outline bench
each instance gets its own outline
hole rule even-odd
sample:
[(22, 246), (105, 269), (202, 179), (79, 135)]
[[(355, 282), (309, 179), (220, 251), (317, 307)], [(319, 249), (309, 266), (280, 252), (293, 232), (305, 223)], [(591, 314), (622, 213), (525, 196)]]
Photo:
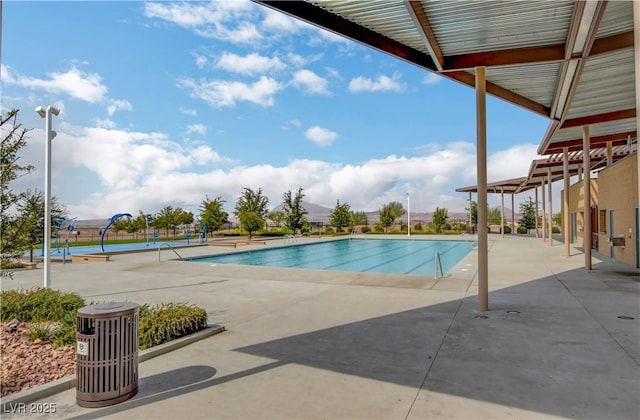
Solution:
[(106, 262), (110, 260), (110, 255), (72, 255), (72, 263), (77, 263), (98, 262)]

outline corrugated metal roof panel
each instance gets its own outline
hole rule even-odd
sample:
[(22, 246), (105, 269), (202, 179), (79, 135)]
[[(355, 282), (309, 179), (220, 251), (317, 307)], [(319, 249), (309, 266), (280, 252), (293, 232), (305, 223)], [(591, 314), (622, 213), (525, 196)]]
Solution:
[(355, 1), (334, 0), (330, 1), (313, 2), (321, 7), (348, 20), (424, 53), (428, 55), (428, 50), (410, 15), (404, 2), (400, 1), (381, 0)]
[(597, 32), (597, 38), (613, 35), (623, 32), (633, 31), (633, 19), (629, 18), (633, 15), (633, 1), (609, 1), (606, 6), (603, 17)]
[(633, 48), (612, 53), (601, 55), (588, 59), (583, 71), (581, 79), (567, 114), (568, 119), (613, 111), (635, 108), (635, 92), (634, 55)]
[[(630, 118), (628, 119), (611, 121), (590, 125), (590, 136), (593, 137), (606, 135), (614, 133), (620, 133), (634, 131), (635, 129), (635, 118)], [(582, 138), (582, 126), (577, 127), (563, 128), (556, 131), (555, 135), (553, 136), (552, 143)]]
[(567, 32), (573, 13), (574, 1), (563, 1), (517, 2), (495, 1), (435, 1), (423, 2), (430, 23), (444, 55), (457, 55), (478, 52), (564, 43), (567, 37)]
[(522, 66), (515, 66), (493, 67), (487, 69), (487, 80), (488, 80), (509, 90), (543, 105), (550, 107), (552, 102), (555, 89), (556, 80), (560, 69), (561, 63), (547, 63)]

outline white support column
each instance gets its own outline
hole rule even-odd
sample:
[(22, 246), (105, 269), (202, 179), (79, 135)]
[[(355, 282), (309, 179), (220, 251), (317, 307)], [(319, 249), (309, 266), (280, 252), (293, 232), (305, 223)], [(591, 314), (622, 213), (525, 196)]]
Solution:
[[(634, 35), (635, 82), (636, 110), (640, 109), (640, 28), (640, 2), (634, 0), (633, 5)], [(636, 157), (637, 163), (637, 169), (638, 207), (640, 207), (640, 156)], [(640, 132), (640, 118), (636, 117), (636, 145), (640, 151), (640, 142), (637, 137)], [(640, 233), (636, 232), (636, 238)], [(639, 260), (636, 264), (640, 264)], [(640, 153), (636, 152), (637, 155)]]
[(477, 148), (477, 187), (478, 201), (477, 205), (478, 245), (478, 298), (479, 310), (486, 311), (489, 309), (488, 302), (488, 242), (487, 209), (487, 187), (486, 132), (486, 67), (475, 67), (476, 101)]
[(473, 233), (472, 232), (472, 192), (469, 192), (469, 234)]
[(563, 204), (563, 225), (562, 230), (564, 239), (565, 257), (570, 257), (570, 222), (569, 201), (569, 197), (570, 179), (568, 165), (568, 148), (564, 146), (563, 151), (563, 179), (564, 183)]
[(553, 222), (552, 199), (552, 177), (551, 168), (548, 168), (548, 202), (549, 206), (548, 213), (548, 225), (549, 245), (552, 246), (553, 244)]
[(545, 193), (545, 182), (543, 177), (542, 179), (541, 185), (542, 199), (541, 201), (542, 205), (542, 230), (542, 240), (546, 242), (546, 215), (545, 208), (546, 210)]
[(591, 218), (591, 206), (590, 171), (590, 128), (588, 124), (583, 127), (583, 157), (584, 177), (583, 188), (584, 192), (583, 196), (584, 198), (583, 205), (584, 217), (583, 242), (585, 258), (585, 270), (592, 270), (592, 258)]
[(537, 239), (539, 236), (539, 225), (538, 221), (539, 215), (538, 196), (538, 188), (536, 185), (535, 190), (535, 234)]
[(511, 233), (514, 234), (515, 232), (515, 211), (514, 207), (515, 207), (514, 193), (512, 193), (511, 196), (511, 205), (512, 209), (511, 216)]
[(583, 178), (583, 169), (582, 171), (583, 166), (584, 165), (580, 164), (578, 166), (578, 182), (582, 182)]
[(504, 189), (505, 188), (501, 187), (501, 225), (500, 229), (501, 233), (501, 236), (503, 239), (505, 234), (504, 229)]

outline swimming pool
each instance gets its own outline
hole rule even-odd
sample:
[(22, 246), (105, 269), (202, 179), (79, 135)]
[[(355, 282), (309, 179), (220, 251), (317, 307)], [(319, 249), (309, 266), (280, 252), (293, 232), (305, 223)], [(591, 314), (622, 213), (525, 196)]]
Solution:
[(435, 272), (434, 260), (437, 252), (440, 256), (443, 272), (447, 273), (472, 249), (471, 242), (465, 241), (403, 240), (347, 239), (311, 244), (307, 244), (203, 257), (190, 258), (189, 261), (220, 264), (260, 265), (265, 266), (361, 272), (385, 273), (434, 276)]

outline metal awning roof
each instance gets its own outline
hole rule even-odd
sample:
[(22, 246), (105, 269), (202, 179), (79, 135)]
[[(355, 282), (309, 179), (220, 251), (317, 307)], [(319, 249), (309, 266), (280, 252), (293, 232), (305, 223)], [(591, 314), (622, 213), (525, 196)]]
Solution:
[(306, 21), (466, 85), (473, 87), (475, 82), (474, 66), (486, 66), (487, 93), (549, 118), (551, 122), (538, 150), (541, 155), (560, 152), (564, 146), (574, 151), (582, 147), (582, 125), (590, 123), (593, 148), (599, 148), (611, 140), (615, 146), (626, 143), (628, 137), (637, 138), (636, 125), (633, 35), (633, 5), (631, 1), (590, 1), (556, 0), (552, 2), (426, 0), (416, 1), (385, 0), (353, 1), (338, 0), (318, 1), (281, 1), (253, 0), (259, 3)]
[[(551, 171), (551, 178), (553, 182), (563, 179), (563, 153), (557, 153), (542, 159), (533, 160), (531, 164), (528, 176), (516, 193), (527, 191), (541, 185), (543, 180), (547, 183), (549, 171)], [(590, 149), (590, 170), (594, 171), (605, 168), (607, 164), (607, 148)], [(637, 144), (629, 142), (629, 144), (612, 147), (612, 164), (634, 153), (637, 153)], [(573, 176), (578, 175), (583, 163), (583, 153), (581, 150), (568, 153), (568, 168), (569, 176)]]
[[(522, 184), (527, 181), (527, 177), (521, 177), (512, 179), (495, 182), (487, 184), (487, 193), (502, 193), (502, 192), (510, 194), (517, 193)], [(474, 193), (477, 192), (477, 185), (472, 186), (457, 188), (455, 192), (470, 192)]]

